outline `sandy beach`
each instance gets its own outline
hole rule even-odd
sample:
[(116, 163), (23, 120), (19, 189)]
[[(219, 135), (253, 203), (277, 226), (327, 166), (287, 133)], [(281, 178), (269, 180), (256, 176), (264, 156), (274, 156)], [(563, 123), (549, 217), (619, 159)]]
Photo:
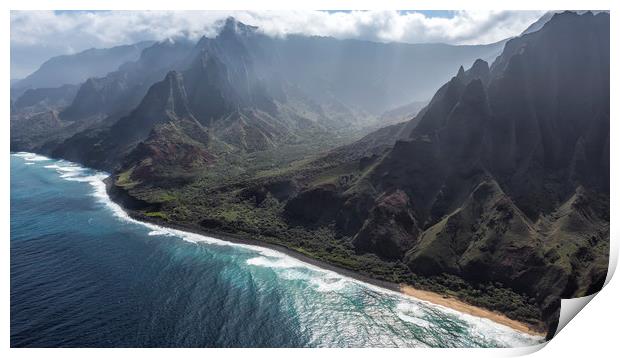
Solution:
[(445, 296), (434, 292), (417, 289), (407, 285), (401, 285), (400, 288), (401, 292), (405, 294), (416, 298), (420, 300), (425, 301), (452, 309), (464, 313), (474, 316), (488, 319), (492, 321), (509, 327), (515, 330), (535, 336), (544, 336), (546, 332), (538, 331), (524, 323), (511, 319), (500, 313), (489, 310), (468, 304), (453, 297)]

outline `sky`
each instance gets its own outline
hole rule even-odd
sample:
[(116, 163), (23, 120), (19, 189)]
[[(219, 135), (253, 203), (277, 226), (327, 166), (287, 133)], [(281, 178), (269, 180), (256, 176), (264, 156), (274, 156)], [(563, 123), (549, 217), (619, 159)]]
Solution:
[(518, 35), (542, 15), (545, 11), (448, 11), (444, 10), (430, 11), (391, 11), (154, 11), (11, 11), (11, 44), (11, 79), (23, 78), (35, 70), (45, 61), (53, 56), (76, 53), (89, 48), (101, 48), (134, 43), (145, 40), (160, 40), (182, 36), (197, 39), (203, 35), (215, 37), (223, 19), (232, 16), (247, 24), (257, 26), (265, 34), (282, 37), (291, 34), (330, 36), (342, 39), (359, 39), (384, 42), (397, 42), (418, 43), (439, 42), (453, 44), (481, 44), (490, 43)]

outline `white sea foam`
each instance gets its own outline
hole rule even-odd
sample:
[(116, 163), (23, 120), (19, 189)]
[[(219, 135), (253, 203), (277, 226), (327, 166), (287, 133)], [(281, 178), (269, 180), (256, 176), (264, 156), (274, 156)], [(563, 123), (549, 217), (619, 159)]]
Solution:
[(46, 161), (51, 160), (50, 158), (40, 155), (33, 153), (23, 152), (20, 152), (12, 154), (13, 156), (20, 157), (29, 162)]
[(423, 317), (428, 313), (424, 313), (424, 306), (433, 308), (433, 309), (450, 315), (457, 319), (465, 322), (469, 328), (470, 335), (477, 335), (483, 338), (487, 338), (491, 337), (504, 345), (513, 347), (526, 346), (545, 341), (542, 337), (532, 335), (519, 331), (513, 329), (509, 327), (495, 322), (489, 319), (470, 315), (450, 308), (425, 301), (413, 304), (409, 301), (402, 301), (397, 304), (396, 311), (399, 318), (404, 321), (418, 325), (423, 324), (420, 320), (424, 321)]
[(456, 312), (459, 318), (467, 322), (469, 329), (469, 334), (472, 336), (478, 336), (482, 338), (491, 338), (509, 347), (522, 347), (544, 342), (544, 338), (539, 336), (535, 336), (522, 332), (513, 329), (485, 318), (466, 315), (461, 316), (460, 312)]
[(148, 233), (149, 236), (170, 236), (170, 233), (166, 232), (168, 231), (160, 230), (153, 230)]
[(423, 319), (416, 317), (407, 315), (401, 312), (397, 312), (397, 316), (402, 320), (409, 323), (413, 324), (416, 326), (423, 328), (427, 328), (431, 327), (431, 323)]
[(315, 290), (319, 292), (330, 292), (341, 291), (348, 287), (350, 282), (345, 279), (336, 277), (314, 277), (310, 282), (312, 286), (314, 286)]
[(286, 269), (284, 270), (274, 270), (280, 279), (288, 281), (311, 281), (314, 276), (311, 271), (306, 270), (294, 269)]
[(71, 163), (63, 164), (62, 162), (61, 165), (55, 164), (45, 165), (44, 168), (51, 169), (55, 170), (63, 179), (71, 178), (75, 179), (72, 181), (79, 181), (86, 182), (90, 180), (87, 176), (80, 177), (86, 170), (86, 168), (81, 167)]
[(397, 304), (396, 309), (400, 312), (401, 312), (419, 317), (424, 315), (424, 303), (420, 304), (413, 304), (409, 302), (402, 301)]
[(270, 268), (282, 279), (289, 280), (297, 280), (308, 281), (313, 288), (319, 292), (330, 292), (342, 290), (350, 282), (345, 277), (329, 271), (325, 272), (308, 267), (308, 265), (301, 261), (287, 256), (277, 257), (257, 256), (246, 260), (246, 265)]
[[(488, 334), (498, 340), (501, 336), (505, 345), (516, 346), (530, 345), (542, 339), (515, 330), (487, 319), (476, 317), (442, 306), (420, 300), (410, 296), (347, 277), (335, 272), (324, 269), (302, 261), (275, 250), (258, 246), (231, 242), (207, 236), (164, 227), (150, 223), (138, 221), (132, 218), (116, 203), (108, 197), (104, 180), (109, 174), (102, 172), (95, 172), (71, 162), (61, 160), (51, 165), (46, 165), (45, 168), (53, 169), (57, 171), (64, 180), (89, 183), (93, 188), (93, 195), (98, 201), (106, 206), (120, 220), (148, 228), (150, 236), (166, 235), (178, 237), (188, 242), (242, 248), (256, 253), (260, 256), (251, 258), (246, 261), (248, 265), (272, 268), (280, 272), (282, 278), (308, 280), (317, 291), (322, 292), (340, 290), (351, 284), (365, 287), (370, 290), (394, 297), (399, 299), (397, 314), (401, 320), (421, 326), (428, 325), (428, 321), (416, 316), (415, 311), (421, 309), (419, 305), (429, 305), (440, 311), (451, 314), (457, 318), (467, 322), (473, 333), (484, 335)], [(23, 153), (12, 154), (28, 161), (50, 160), (49, 158), (30, 153)]]
[(35, 155), (36, 156), (28, 157), (23, 158), (27, 161), (35, 162), (40, 161), (46, 161), (51, 160), (48, 158), (43, 156)]
[(295, 260), (290, 260), (286, 258), (271, 258), (264, 256), (258, 256), (247, 260), (246, 263), (249, 265), (265, 267), (274, 268), (287, 268), (304, 267), (298, 264)]
[(424, 304), (413, 304), (410, 302), (406, 302), (402, 301), (397, 304), (396, 309), (397, 316), (402, 320), (406, 322), (411, 323), (419, 327), (427, 328), (431, 326), (431, 323), (425, 319), (425, 315), (426, 315), (422, 306)]

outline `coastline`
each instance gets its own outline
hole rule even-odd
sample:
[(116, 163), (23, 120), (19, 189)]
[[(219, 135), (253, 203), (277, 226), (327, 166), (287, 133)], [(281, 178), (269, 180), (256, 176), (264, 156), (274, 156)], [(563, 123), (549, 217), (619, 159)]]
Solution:
[[(130, 218), (140, 223), (156, 225), (160, 227), (181, 231), (236, 244), (245, 245), (269, 249), (279, 252), (320, 269), (333, 272), (359, 282), (396, 293), (421, 301), (474, 317), (486, 319), (515, 331), (535, 337), (544, 339), (546, 333), (526, 323), (509, 318), (500, 312), (490, 310), (464, 302), (453, 296), (414, 288), (409, 285), (376, 279), (346, 268), (310, 257), (282, 245), (249, 238), (224, 232), (219, 232), (192, 225), (187, 225), (165, 221), (156, 217), (149, 217), (136, 210), (142, 204), (122, 190), (114, 190), (112, 176), (108, 173), (98, 171), (105, 176), (97, 178), (102, 185), (99, 193), (106, 196), (108, 200), (119, 208)], [(56, 158), (45, 157), (51, 160)], [(31, 153), (35, 155), (41, 154)]]
[(408, 285), (400, 285), (400, 291), (406, 295), (417, 298), (417, 299), (441, 306), (476, 317), (488, 319), (494, 322), (511, 328), (514, 330), (534, 336), (539, 336), (544, 339), (545, 332), (541, 332), (534, 329), (525, 323), (511, 319), (500, 313), (466, 303), (454, 297), (443, 295), (430, 291), (421, 290)]
[(493, 322), (507, 327), (513, 330), (536, 337), (545, 338), (546, 332), (535, 329), (535, 328), (523, 322), (512, 319), (499, 312), (493, 311), (464, 302), (455, 297), (415, 288), (409, 285), (379, 280), (339, 266), (312, 258), (282, 245), (239, 236), (229, 233), (224, 233), (205, 229), (201, 227), (170, 222), (154, 217), (143, 215), (139, 211), (132, 209), (133, 205), (127, 202), (130, 198), (126, 193), (113, 190), (113, 184), (110, 176), (104, 180), (107, 194), (110, 200), (120, 206), (132, 219), (142, 222), (149, 223), (163, 227), (192, 233), (234, 243), (262, 247), (280, 252), (303, 262), (317, 267), (321, 269), (331, 271), (354, 280), (405, 295), (411, 298), (447, 308), (468, 315), (479, 318), (487, 319)]

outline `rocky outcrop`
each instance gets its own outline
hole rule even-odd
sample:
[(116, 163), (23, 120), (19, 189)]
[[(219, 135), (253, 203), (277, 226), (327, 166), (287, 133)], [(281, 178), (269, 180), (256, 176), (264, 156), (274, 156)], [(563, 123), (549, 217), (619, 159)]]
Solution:
[(383, 258), (390, 260), (396, 260), (403, 257), (406, 251), (412, 248), (416, 242), (419, 232), (418, 225), (411, 209), (411, 205), (408, 195), (399, 189), (394, 192), (387, 195), (387, 193), (378, 198), (375, 205), (370, 213), (368, 218), (353, 239), (353, 244), (358, 251), (365, 252), (372, 252)]

